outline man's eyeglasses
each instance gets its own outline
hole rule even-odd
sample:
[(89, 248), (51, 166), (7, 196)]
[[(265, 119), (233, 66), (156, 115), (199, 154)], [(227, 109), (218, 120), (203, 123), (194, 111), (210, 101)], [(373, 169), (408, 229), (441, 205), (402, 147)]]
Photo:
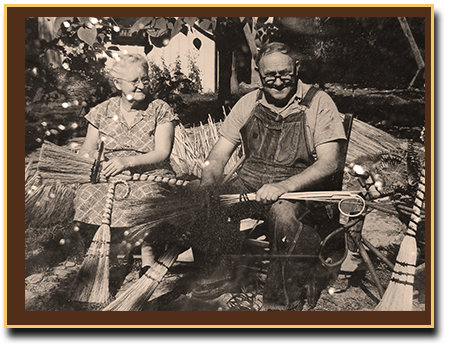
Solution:
[(271, 75), (271, 74), (264, 76), (260, 75), (263, 80), (264, 84), (270, 86), (274, 84), (278, 77), (280, 79), (283, 84), (287, 84), (291, 82), (295, 74), (293, 73), (287, 73), (282, 75), (278, 74)]
[(150, 83), (150, 79), (146, 77), (144, 78), (140, 78), (133, 80), (129, 80), (121, 78), (116, 78), (125, 81), (129, 83), (135, 87), (137, 87), (141, 81), (144, 86), (148, 86)]

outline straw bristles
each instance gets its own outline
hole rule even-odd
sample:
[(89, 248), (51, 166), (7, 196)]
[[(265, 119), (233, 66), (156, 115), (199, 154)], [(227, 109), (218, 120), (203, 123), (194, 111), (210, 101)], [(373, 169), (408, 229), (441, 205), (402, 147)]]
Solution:
[[(222, 122), (215, 123), (209, 115), (207, 124), (200, 123), (200, 125), (187, 129), (181, 125), (178, 125), (175, 130), (175, 140), (172, 151), (171, 159), (175, 170), (178, 176), (183, 175), (192, 175), (197, 177), (201, 177), (201, 173), (205, 160), (219, 138), (218, 128), (221, 126)], [(233, 154), (225, 167), (224, 171), (225, 175), (229, 172), (239, 159), (239, 150), (236, 150)]]
[(347, 155), (347, 162), (354, 162), (358, 157), (366, 155), (375, 155), (381, 152), (389, 152), (401, 148), (402, 144), (402, 141), (383, 131), (369, 124), (354, 118)]
[(108, 225), (102, 224), (95, 234), (84, 260), (75, 280), (73, 288), (72, 300), (81, 302), (104, 303), (109, 299), (109, 258), (110, 236), (110, 230)]
[(124, 207), (133, 211), (128, 222), (137, 226), (129, 228), (124, 234), (124, 242), (133, 246), (138, 246), (147, 236), (155, 244), (175, 243), (195, 247), (200, 250), (212, 253), (217, 253), (223, 251), (231, 251), (240, 246), (242, 233), (238, 227), (240, 218), (251, 217), (261, 212), (261, 208), (254, 207), (251, 203), (241, 203), (235, 206), (226, 206), (213, 200), (208, 208), (204, 203), (202, 193), (187, 185), (169, 193), (165, 196), (161, 196), (145, 199), (138, 202), (128, 202)]
[[(351, 198), (359, 195), (359, 191), (306, 191), (304, 192), (298, 192), (286, 193), (280, 196), (279, 199), (300, 200), (304, 200), (324, 202), (340, 201), (342, 199)], [(257, 198), (255, 193), (249, 193), (244, 195), (236, 194), (221, 195), (220, 198), (221, 202), (225, 205), (230, 205), (241, 202), (246, 201), (253, 201)]]
[(58, 223), (72, 221), (75, 210), (73, 202), (75, 191), (75, 186), (59, 184), (49, 184), (51, 185), (40, 184), (39, 179), (31, 178), (25, 186), (25, 226), (40, 227), (40, 228), (54, 225)]
[(420, 221), (421, 210), (424, 204), (425, 192), (425, 169), (423, 169), (421, 175), (411, 218), (407, 232), (401, 244), (392, 276), (387, 289), (380, 302), (374, 310), (377, 311), (412, 311), (413, 288), (416, 262), (417, 258), (417, 244), (416, 239), (417, 225)]
[(110, 224), (115, 186), (119, 182), (113, 182), (110, 185), (105, 206), (102, 224), (97, 231), (86, 255), (76, 279), (72, 299), (77, 301), (97, 303), (105, 303), (109, 297), (109, 252), (111, 236), (110, 233)]
[(117, 297), (118, 298), (108, 305), (103, 311), (140, 311), (145, 303), (149, 300), (151, 296), (169, 269), (171, 267), (182, 250), (179, 246), (174, 245), (159, 258), (155, 264), (151, 266), (148, 270), (138, 281)]
[[(191, 187), (184, 186), (165, 193), (162, 190), (159, 196), (137, 201), (124, 201), (124, 206), (133, 212), (130, 216), (130, 224), (137, 225), (127, 230), (126, 242), (132, 244), (139, 242), (151, 233), (152, 240), (158, 242), (177, 241), (185, 238), (189, 232), (188, 230), (195, 220), (205, 218), (207, 213), (206, 208), (203, 207), (199, 197)], [(164, 229), (160, 232), (154, 230), (163, 225)]]
[(74, 153), (67, 148), (56, 145), (47, 141), (42, 144), (38, 166), (38, 170), (40, 175), (44, 181), (68, 184), (77, 183), (86, 183), (90, 182), (90, 178), (91, 170), (95, 159), (84, 157)]

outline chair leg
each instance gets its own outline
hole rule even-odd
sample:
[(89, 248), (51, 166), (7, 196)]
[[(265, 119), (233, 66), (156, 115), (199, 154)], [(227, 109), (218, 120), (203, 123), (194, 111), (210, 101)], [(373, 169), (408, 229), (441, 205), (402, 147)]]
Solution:
[(394, 264), (390, 261), (375, 247), (363, 236), (362, 235), (361, 239), (364, 245), (366, 245), (369, 249), (371, 251), (388, 266), (391, 271), (394, 271)]
[(384, 294), (384, 290), (379, 279), (372, 262), (369, 257), (362, 243), (353, 237), (350, 232), (350, 235), (358, 247), (359, 250), (362, 258), (367, 266), (374, 280), (376, 286), (378, 290), (380, 297), (381, 298), (382, 298)]
[(320, 293), (318, 287), (317, 277), (313, 274), (309, 280), (308, 279), (307, 290), (307, 300), (310, 307), (313, 308), (316, 304), (319, 298)]

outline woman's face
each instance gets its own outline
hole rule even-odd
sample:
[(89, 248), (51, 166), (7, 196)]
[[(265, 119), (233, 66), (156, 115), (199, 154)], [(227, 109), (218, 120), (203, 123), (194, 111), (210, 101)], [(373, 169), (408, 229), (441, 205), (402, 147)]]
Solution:
[(122, 91), (122, 97), (126, 98), (127, 101), (132, 102), (134, 101), (139, 102), (144, 100), (149, 93), (149, 85), (148, 72), (141, 65), (133, 64), (123, 69), (121, 76), (116, 78), (115, 84), (118, 89)]

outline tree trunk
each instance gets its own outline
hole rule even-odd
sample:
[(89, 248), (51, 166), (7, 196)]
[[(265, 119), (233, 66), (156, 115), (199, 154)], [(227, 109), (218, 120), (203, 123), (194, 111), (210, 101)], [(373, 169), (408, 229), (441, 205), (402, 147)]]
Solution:
[(420, 72), (424, 70), (425, 66), (425, 64), (419, 49), (416, 43), (406, 18), (404, 17), (398, 17), (401, 26), (403, 31), (409, 42), (415, 59), (418, 67), (418, 69), (409, 86), (411, 88), (414, 84)]
[(229, 39), (230, 39), (227, 34), (227, 27), (225, 18), (217, 18), (216, 37), (216, 48), (218, 52), (218, 67), (219, 73), (218, 84), (218, 99), (221, 104), (225, 104), (231, 102), (231, 86), (232, 64), (232, 50), (228, 43)]

